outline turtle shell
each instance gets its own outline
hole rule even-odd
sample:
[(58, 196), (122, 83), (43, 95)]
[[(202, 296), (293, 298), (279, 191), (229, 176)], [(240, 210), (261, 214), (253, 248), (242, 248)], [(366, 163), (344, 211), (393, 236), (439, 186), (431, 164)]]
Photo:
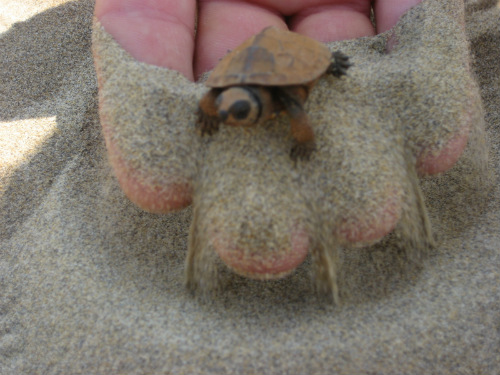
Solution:
[(205, 84), (210, 87), (219, 88), (245, 84), (250, 85), (279, 86), (305, 84), (314, 80), (325, 73), (331, 62), (331, 51), (322, 43), (297, 33), (273, 27), (268, 27), (245, 41), (239, 46), (221, 59), (208, 78)]

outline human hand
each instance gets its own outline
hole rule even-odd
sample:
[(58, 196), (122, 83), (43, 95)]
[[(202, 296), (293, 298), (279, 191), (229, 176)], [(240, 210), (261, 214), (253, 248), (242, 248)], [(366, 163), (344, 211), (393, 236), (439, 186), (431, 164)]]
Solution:
[[(380, 188), (369, 190), (367, 178), (352, 177), (349, 194), (341, 189), (335, 175), (335, 162), (312, 161), (303, 171), (313, 186), (305, 198), (288, 194), (293, 177), (275, 178), (274, 170), (289, 171), (282, 158), (273, 158), (267, 165), (252, 163), (253, 156), (241, 155), (236, 146), (226, 155), (222, 136), (211, 146), (218, 158), (210, 166), (211, 158), (203, 160), (206, 164), (193, 189), (193, 178), (179, 170), (176, 178), (163, 178), (167, 182), (159, 187), (158, 176), (136, 179), (137, 168), (121, 161), (125, 158), (109, 134), (119, 134), (113, 122), (101, 114), (109, 154), (122, 188), (133, 202), (152, 212), (167, 212), (188, 205), (194, 196), (204, 201), (217, 202), (202, 208), (195, 220), (212, 223), (201, 242), (212, 244), (224, 261), (240, 273), (257, 278), (271, 278), (285, 274), (301, 263), (310, 248), (310, 228), (304, 229), (300, 222), (307, 221), (308, 206), (317, 207), (321, 200), (336, 195), (335, 232), (340, 242), (365, 244), (377, 241), (395, 228), (402, 215), (407, 185), (402, 181), (404, 162), (399, 155), (388, 157), (388, 165), (375, 163), (378, 175), (372, 183)], [(213, 67), (225, 53), (269, 24), (286, 27), (324, 41), (368, 36), (390, 28), (402, 13), (419, 1), (398, 1), (397, 5), (379, 1), (375, 6), (378, 30), (373, 30), (369, 17), (370, 1), (354, 1), (347, 5), (326, 5), (319, 1), (296, 2), (294, 8), (287, 2), (274, 1), (254, 3), (244, 2), (199, 2), (198, 40), (194, 41), (195, 2), (163, 1), (151, 2), (102, 0), (96, 2), (96, 15), (105, 29), (137, 60), (179, 71), (191, 81)], [(438, 173), (451, 167), (460, 155), (467, 141), (467, 125), (461, 120), (457, 122), (454, 136), (436, 140), (429, 149), (440, 143), (439, 152), (430, 152), (423, 143), (415, 164), (420, 174)], [(373, 159), (357, 155), (352, 143), (341, 150), (329, 148), (331, 160), (335, 160), (337, 151), (352, 156), (342, 177), (349, 180), (352, 165), (356, 164), (361, 172), (369, 169)], [(373, 140), (369, 145), (355, 144), (356, 147), (374, 148), (367, 156), (391, 155), (391, 143), (377, 149), (378, 137), (385, 137), (397, 147), (398, 138), (390, 138), (390, 132), (373, 132), (371, 127), (364, 136)], [(251, 202), (248, 189), (225, 191), (219, 186), (244, 184), (261, 172), (269, 174), (253, 187), (258, 198)], [(223, 170), (223, 182), (216, 183), (206, 174), (218, 168), (229, 167), (236, 155), (244, 156), (246, 165), (238, 170)], [(272, 206), (272, 210), (261, 211), (262, 220), (246, 211), (253, 205), (264, 207), (268, 203)], [(221, 201), (233, 201), (230, 212), (223, 208), (213, 209)], [(276, 252), (269, 253), (261, 249), (273, 243), (274, 236)], [(331, 180), (318, 189), (320, 174)], [(240, 178), (245, 169), (251, 175), (249, 179)], [(199, 231), (208, 225), (197, 223)], [(235, 223), (231, 230), (225, 221)], [(253, 244), (246, 240), (258, 238)], [(343, 198), (348, 204), (339, 203)], [(321, 117), (320, 113), (311, 117)], [(356, 199), (354, 203), (346, 201)]]

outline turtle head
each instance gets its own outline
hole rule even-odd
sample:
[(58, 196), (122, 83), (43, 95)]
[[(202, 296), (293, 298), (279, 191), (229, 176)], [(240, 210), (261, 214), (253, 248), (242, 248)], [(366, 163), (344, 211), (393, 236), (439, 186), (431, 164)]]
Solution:
[(248, 88), (244, 87), (230, 87), (222, 92), (216, 99), (216, 103), (219, 119), (227, 125), (240, 126), (250, 126), (258, 122), (262, 111), (260, 100), (255, 93)]

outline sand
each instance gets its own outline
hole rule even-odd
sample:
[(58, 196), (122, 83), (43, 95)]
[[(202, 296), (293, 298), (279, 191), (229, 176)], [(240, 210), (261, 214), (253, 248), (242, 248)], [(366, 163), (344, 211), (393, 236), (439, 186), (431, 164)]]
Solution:
[[(294, 167), (287, 156), (291, 142), (285, 120), (247, 131), (223, 128), (216, 137), (201, 139), (194, 128), (196, 103), (206, 89), (171, 71), (136, 63), (98, 25), (94, 26), (94, 52), (101, 55), (107, 83), (101, 94), (101, 111), (117, 120), (116, 142), (126, 153), (128, 162), (147, 175), (157, 175), (159, 185), (173, 173), (194, 192), (193, 206), (171, 214), (157, 215), (144, 212), (124, 197), (109, 162), (97, 110), (97, 86), (91, 51), (92, 1), (25, 1), (23, 7), (6, 0), (0, 6), (2, 32), (0, 39), (0, 177), (1, 304), (0, 373), (7, 374), (311, 373), (497, 374), (500, 370), (500, 196), (497, 185), (500, 114), (500, 9), (496, 1), (467, 1), (465, 11), (461, 2), (428, 0), (405, 16), (394, 30), (398, 43), (389, 55), (384, 52), (389, 34), (330, 45), (350, 55), (355, 65), (346, 80), (321, 80), (305, 107), (316, 125), (318, 150), (310, 161)], [(335, 260), (338, 267), (316, 270), (311, 258), (285, 279), (265, 282), (239, 277), (216, 261), (209, 240), (214, 227), (221, 227), (240, 245), (255, 250), (281, 251), (291, 241), (285, 230), (299, 222), (311, 232), (317, 255)], [(395, 232), (374, 247), (354, 248), (338, 244), (331, 232), (353, 209), (368, 213), (384, 199), (386, 189), (393, 189), (402, 203), (402, 220)], [(440, 176), (417, 179), (418, 144), (437, 149), (463, 126), (466, 118), (472, 135), (465, 154), (454, 168)], [(194, 264), (193, 283), (219, 289), (211, 298), (194, 298), (185, 287), (186, 258), (189, 248), (209, 263)], [(316, 295), (311, 279), (316, 275), (322, 288), (332, 289), (332, 269), (341, 290), (341, 304), (331, 304)], [(325, 118), (338, 126), (324, 126)]]

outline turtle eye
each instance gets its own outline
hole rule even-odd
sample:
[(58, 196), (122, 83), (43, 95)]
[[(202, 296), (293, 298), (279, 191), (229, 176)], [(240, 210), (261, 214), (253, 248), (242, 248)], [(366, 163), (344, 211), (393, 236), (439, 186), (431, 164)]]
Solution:
[(229, 111), (235, 119), (241, 120), (247, 118), (251, 108), (250, 103), (246, 100), (239, 100), (234, 103), (233, 103), (229, 109)]

